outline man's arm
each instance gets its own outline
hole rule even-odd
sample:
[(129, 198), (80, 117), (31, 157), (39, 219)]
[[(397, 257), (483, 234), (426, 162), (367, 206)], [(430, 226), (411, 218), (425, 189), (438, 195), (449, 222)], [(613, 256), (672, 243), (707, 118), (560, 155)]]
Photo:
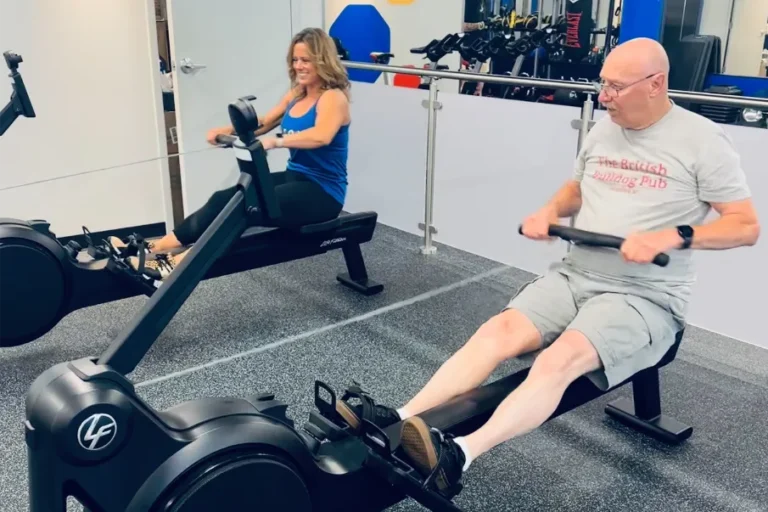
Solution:
[[(741, 167), (740, 158), (727, 135), (724, 131), (720, 131), (704, 145), (705, 149), (700, 159), (696, 175), (699, 199), (707, 203), (719, 214), (718, 218), (710, 222), (692, 227), (694, 232), (690, 248), (702, 250), (724, 250), (737, 247), (754, 245), (758, 240), (760, 232), (759, 222), (752, 202), (744, 171)], [(635, 233), (628, 236), (621, 250), (626, 260), (640, 263), (649, 263), (659, 253), (682, 248), (684, 241), (675, 227), (653, 232)]]
[(713, 221), (697, 226), (693, 226), (694, 231), (692, 249), (719, 250), (754, 245), (759, 237), (759, 222), (752, 201), (744, 170), (742, 169), (740, 157), (727, 133), (721, 127), (706, 144), (706, 149), (697, 170), (698, 195), (701, 200), (709, 204), (720, 216)]
[(744, 246), (751, 246), (757, 243), (760, 233), (759, 221), (751, 199), (744, 200), (724, 203), (711, 203), (712, 208), (719, 214), (719, 218), (709, 223), (698, 226), (693, 226), (694, 232), (691, 249), (721, 250)]
[(582, 199), (580, 182), (572, 178), (563, 185), (544, 207), (548, 211), (558, 218), (571, 217), (575, 215), (581, 209)]

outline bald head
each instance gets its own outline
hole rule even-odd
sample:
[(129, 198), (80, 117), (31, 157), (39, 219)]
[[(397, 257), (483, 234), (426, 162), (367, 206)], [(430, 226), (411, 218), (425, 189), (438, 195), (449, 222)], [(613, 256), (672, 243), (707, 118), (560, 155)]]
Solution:
[(669, 74), (670, 68), (669, 58), (663, 46), (657, 41), (647, 38), (637, 38), (626, 42), (616, 47), (608, 56), (605, 63), (606, 67), (610, 65), (623, 70), (634, 70), (637, 74), (645, 76), (658, 73)]
[(607, 57), (600, 74), (601, 79), (604, 86), (599, 96), (599, 100), (608, 110), (613, 121), (625, 128), (640, 129), (649, 126), (665, 114), (671, 107), (668, 92), (670, 65), (668, 56), (663, 46), (657, 41), (646, 38), (637, 38), (626, 42), (616, 47)]

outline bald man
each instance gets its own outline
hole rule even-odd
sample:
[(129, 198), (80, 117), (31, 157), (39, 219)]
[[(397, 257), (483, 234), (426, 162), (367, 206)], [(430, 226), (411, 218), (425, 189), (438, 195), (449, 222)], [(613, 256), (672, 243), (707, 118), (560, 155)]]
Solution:
[[(691, 260), (693, 249), (724, 249), (755, 244), (760, 230), (738, 154), (720, 126), (673, 103), (667, 93), (669, 62), (663, 47), (653, 40), (636, 39), (615, 48), (602, 67), (599, 99), (609, 114), (594, 125), (577, 157), (574, 174), (545, 206), (523, 221), (523, 235), (535, 240), (548, 239), (548, 226), (577, 214), (576, 228), (627, 238), (620, 250), (576, 246), (544, 275), (521, 288), (502, 312), (489, 320), (438, 371), (411, 401), (398, 410), (376, 404), (357, 388), (348, 395), (367, 403), (365, 408), (348, 400), (337, 402), (338, 412), (355, 428), (363, 417), (383, 428), (402, 419), (402, 447), (424, 477), (438, 469), (432, 487), (440, 493), (457, 483), (472, 461), (499, 444), (538, 428), (555, 410), (569, 384), (586, 374), (599, 389), (607, 390), (658, 362), (674, 342), (677, 331), (682, 330), (695, 276)], [(539, 351), (526, 380), (503, 401), (486, 424), (466, 437), (451, 438), (431, 429), (417, 415), (485, 382), (497, 365), (510, 358)], [(670, 253), (670, 262), (665, 268), (649, 264), (661, 252)], [(712, 209), (719, 215), (708, 223), (704, 221)]]

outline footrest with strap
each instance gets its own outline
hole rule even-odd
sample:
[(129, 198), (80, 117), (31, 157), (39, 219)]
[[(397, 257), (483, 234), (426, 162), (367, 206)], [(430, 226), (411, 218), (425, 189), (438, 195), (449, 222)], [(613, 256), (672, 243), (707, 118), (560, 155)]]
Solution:
[(462, 491), (462, 485), (458, 484), (449, 490), (445, 495), (435, 492), (428, 487), (436, 474), (431, 475), (423, 481), (421, 475), (397, 454), (398, 450), (392, 448), (390, 440), (386, 433), (368, 420), (362, 420), (362, 434), (364, 442), (370, 449), (365, 464), (389, 483), (401, 490), (432, 511), (461, 512), (461, 509), (450, 500)]
[(155, 292), (160, 285), (161, 281), (156, 280), (132, 268), (127, 262), (112, 256), (107, 263), (107, 269), (131, 286), (136, 286), (145, 295), (150, 296)]

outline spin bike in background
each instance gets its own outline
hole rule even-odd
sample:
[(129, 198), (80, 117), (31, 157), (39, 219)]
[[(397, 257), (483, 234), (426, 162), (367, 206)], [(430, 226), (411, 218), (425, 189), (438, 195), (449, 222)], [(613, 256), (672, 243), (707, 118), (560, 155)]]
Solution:
[[(429, 43), (422, 47), (413, 48), (409, 51), (413, 54), (424, 55), (424, 59), (428, 59), (430, 63), (424, 66), (424, 69), (431, 70), (448, 70), (449, 66), (438, 63), (441, 59), (453, 51), (453, 45), (462, 38), (457, 34), (448, 34), (441, 40), (434, 39)], [(424, 89), (429, 89), (429, 82), (428, 78), (423, 78), (419, 88)]]
[[(389, 65), (391, 59), (395, 57), (395, 55), (391, 53), (375, 52), (371, 52), (370, 57), (373, 63), (378, 64), (385, 65)], [(389, 73), (385, 72), (381, 74), (383, 74), (384, 84), (388, 86), (390, 82), (389, 81)]]

